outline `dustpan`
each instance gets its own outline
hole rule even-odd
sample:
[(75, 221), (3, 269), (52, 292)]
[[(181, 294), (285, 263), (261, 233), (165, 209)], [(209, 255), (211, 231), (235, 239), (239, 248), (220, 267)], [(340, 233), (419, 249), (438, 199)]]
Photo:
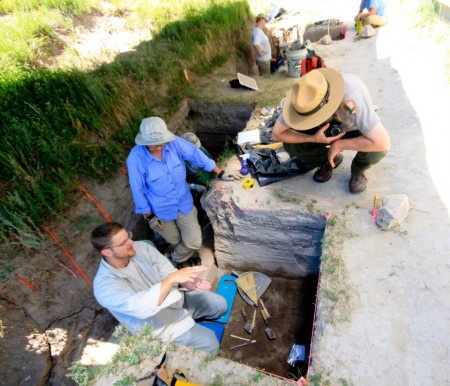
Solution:
[(249, 304), (258, 306), (258, 300), (267, 289), (271, 282), (271, 278), (266, 275), (259, 272), (254, 272), (250, 271), (239, 275), (235, 272), (232, 273), (239, 277), (235, 280), (238, 287), (238, 290), (242, 298)]

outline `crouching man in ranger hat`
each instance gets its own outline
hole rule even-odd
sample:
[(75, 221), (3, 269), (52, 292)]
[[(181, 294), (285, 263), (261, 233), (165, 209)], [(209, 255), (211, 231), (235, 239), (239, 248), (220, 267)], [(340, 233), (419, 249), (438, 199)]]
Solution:
[(367, 185), (367, 179), (364, 172), (382, 159), (390, 148), (390, 136), (373, 108), (371, 99), (367, 88), (360, 78), (354, 75), (340, 72), (329, 68), (324, 68), (311, 71), (297, 80), (288, 92), (283, 105), (283, 110), (274, 126), (272, 135), (275, 140), (284, 142), (287, 151), (309, 165), (310, 170), (317, 168), (312, 178), (317, 182), (326, 182), (331, 178), (333, 170), (343, 161), (343, 150), (352, 150), (357, 151), (351, 166), (351, 177), (349, 181), (349, 188), (351, 193), (359, 193), (365, 190)]

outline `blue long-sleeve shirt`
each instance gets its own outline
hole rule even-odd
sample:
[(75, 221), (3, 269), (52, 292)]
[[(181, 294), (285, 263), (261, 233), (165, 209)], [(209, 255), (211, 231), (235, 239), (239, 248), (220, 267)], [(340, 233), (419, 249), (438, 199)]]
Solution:
[(138, 145), (133, 148), (128, 156), (127, 163), (130, 184), (135, 204), (135, 212), (141, 214), (152, 212), (164, 222), (174, 220), (178, 217), (178, 210), (187, 215), (193, 208), (193, 200), (186, 181), (186, 169), (184, 161), (189, 161), (209, 172), (213, 170), (216, 164), (195, 146), (182, 138), (176, 137), (173, 141), (167, 142), (162, 151), (162, 159), (160, 160), (152, 155), (144, 145)]
[(385, 5), (383, 0), (362, 0), (360, 6), (360, 11), (362, 11), (365, 9), (369, 10), (374, 7), (377, 7), (376, 14), (376, 15), (383, 16), (385, 13)]

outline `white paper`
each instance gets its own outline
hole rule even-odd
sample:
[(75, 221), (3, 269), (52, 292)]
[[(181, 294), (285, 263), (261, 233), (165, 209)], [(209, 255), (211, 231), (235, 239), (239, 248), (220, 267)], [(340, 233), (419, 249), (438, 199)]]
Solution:
[(248, 143), (251, 144), (260, 143), (260, 133), (259, 129), (255, 129), (253, 130), (243, 131), (238, 133), (238, 140), (237, 140), (239, 145)]

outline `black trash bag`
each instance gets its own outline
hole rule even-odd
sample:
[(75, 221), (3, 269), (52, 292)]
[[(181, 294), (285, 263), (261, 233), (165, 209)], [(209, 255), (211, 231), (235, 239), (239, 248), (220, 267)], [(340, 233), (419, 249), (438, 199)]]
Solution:
[(312, 169), (308, 164), (294, 156), (289, 158), (289, 160), (285, 162), (280, 162), (276, 154), (281, 151), (286, 151), (282, 148), (278, 150), (264, 149), (252, 149), (246, 152), (252, 155), (249, 161), (249, 165), (253, 175), (256, 177), (260, 186), (265, 186), (275, 182), (290, 178), (301, 174), (305, 174)]
[(244, 85), (240, 83), (239, 79), (236, 78), (229, 81), (231, 88), (241, 88), (249, 90), (253, 90), (253, 89)]

